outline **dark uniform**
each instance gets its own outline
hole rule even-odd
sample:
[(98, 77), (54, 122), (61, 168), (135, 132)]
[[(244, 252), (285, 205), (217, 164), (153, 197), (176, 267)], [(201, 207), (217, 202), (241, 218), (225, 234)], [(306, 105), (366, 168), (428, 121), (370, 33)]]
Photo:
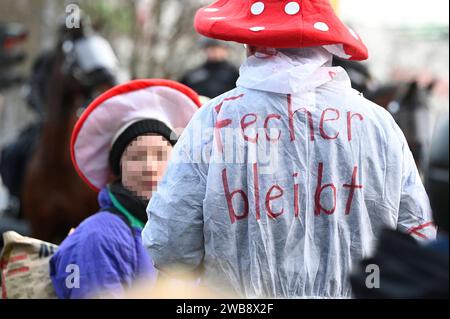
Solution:
[(232, 65), (229, 62), (223, 61), (221, 62), (206, 62), (205, 64), (198, 68), (188, 72), (181, 80), (182, 83), (190, 87), (200, 95), (205, 96), (210, 98), (214, 98), (222, 94), (235, 88), (236, 86), (236, 82), (239, 76), (239, 72), (237, 68)]

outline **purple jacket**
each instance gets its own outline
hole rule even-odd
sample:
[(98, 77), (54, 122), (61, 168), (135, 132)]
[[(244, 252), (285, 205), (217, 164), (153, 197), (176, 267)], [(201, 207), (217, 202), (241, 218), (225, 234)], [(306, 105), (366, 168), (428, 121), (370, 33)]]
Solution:
[[(104, 211), (91, 216), (81, 223), (74, 233), (66, 238), (50, 261), (50, 276), (59, 299), (79, 299), (88, 298), (98, 293), (106, 292), (108, 297), (119, 298), (123, 296), (124, 289), (129, 288), (136, 279), (154, 280), (157, 274), (150, 257), (142, 244), (141, 229), (135, 228), (131, 229), (119, 216)], [(102, 189), (98, 198), (101, 209), (104, 210), (113, 205), (106, 189)]]

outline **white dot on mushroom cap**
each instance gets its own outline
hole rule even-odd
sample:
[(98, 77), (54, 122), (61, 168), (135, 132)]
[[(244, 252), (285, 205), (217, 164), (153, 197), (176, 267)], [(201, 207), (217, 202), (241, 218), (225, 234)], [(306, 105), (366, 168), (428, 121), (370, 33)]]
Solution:
[(259, 15), (263, 13), (265, 9), (265, 6), (263, 2), (255, 2), (251, 7), (251, 13), (254, 15)]
[(217, 12), (220, 10), (217, 8), (207, 8), (203, 10), (206, 12)]
[(251, 27), (250, 30), (254, 32), (257, 32), (265, 30), (266, 28), (261, 26), (261, 27), (259, 26), (257, 27)]
[(225, 17), (212, 17), (208, 19), (212, 20), (223, 20), (227, 18)]
[(358, 40), (359, 40), (359, 36), (358, 35), (355, 31), (350, 28), (349, 27), (349, 31), (354, 38)]
[(298, 2), (288, 2), (290, 3), (286, 4), (285, 9), (286, 14), (290, 15), (294, 15), (300, 12), (300, 6)]
[(314, 28), (320, 31), (329, 31), (329, 27), (326, 23), (322, 22), (318, 22), (314, 24)]

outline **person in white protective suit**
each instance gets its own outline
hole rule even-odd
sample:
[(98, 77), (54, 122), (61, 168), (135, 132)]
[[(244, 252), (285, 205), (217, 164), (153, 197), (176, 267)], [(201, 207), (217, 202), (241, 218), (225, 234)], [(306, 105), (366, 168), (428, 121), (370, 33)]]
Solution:
[(311, 298), (350, 298), (352, 293), (348, 277), (352, 264), (371, 254), (382, 228), (400, 229), (420, 240), (435, 238), (429, 201), (404, 135), (388, 113), (351, 88), (349, 77), (342, 68), (331, 67), (333, 55), (355, 60), (368, 59), (367, 50), (357, 33), (347, 28), (335, 15), (328, 0), (276, 1), (243, 1), (221, 0), (199, 11), (196, 17), (196, 30), (206, 36), (246, 44), (250, 55), (241, 68), (237, 88), (211, 101), (197, 112), (175, 148), (167, 173), (147, 209), (149, 220), (142, 234), (144, 243), (161, 273), (178, 276), (180, 272), (197, 272), (203, 283), (220, 291), (230, 291), (242, 297)]

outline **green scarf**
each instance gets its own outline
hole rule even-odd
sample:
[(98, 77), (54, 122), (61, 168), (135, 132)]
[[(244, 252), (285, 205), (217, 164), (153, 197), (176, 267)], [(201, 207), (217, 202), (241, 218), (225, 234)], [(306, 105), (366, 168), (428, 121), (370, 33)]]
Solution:
[(141, 199), (135, 195), (130, 191), (124, 187), (120, 181), (119, 181), (112, 184), (108, 185), (108, 194), (115, 209), (117, 210), (128, 220), (131, 227), (135, 227), (141, 230), (143, 229), (147, 221), (147, 216), (146, 212), (147, 202)]

